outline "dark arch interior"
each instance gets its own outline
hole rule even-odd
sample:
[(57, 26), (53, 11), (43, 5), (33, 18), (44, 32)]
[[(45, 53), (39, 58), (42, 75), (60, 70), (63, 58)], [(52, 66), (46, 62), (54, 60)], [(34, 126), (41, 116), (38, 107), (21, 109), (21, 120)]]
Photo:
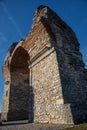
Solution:
[(28, 64), (29, 56), (26, 50), (21, 47), (19, 47), (15, 52), (12, 58), (10, 66), (11, 81), (10, 88), (10, 93), (9, 106), (9, 110), (8, 119), (11, 120), (27, 120), (29, 117), (29, 73)]
[(16, 72), (29, 73), (28, 64), (29, 57), (28, 52), (21, 47), (19, 47), (14, 54), (12, 58), (10, 69), (11, 72), (15, 72), (16, 70)]

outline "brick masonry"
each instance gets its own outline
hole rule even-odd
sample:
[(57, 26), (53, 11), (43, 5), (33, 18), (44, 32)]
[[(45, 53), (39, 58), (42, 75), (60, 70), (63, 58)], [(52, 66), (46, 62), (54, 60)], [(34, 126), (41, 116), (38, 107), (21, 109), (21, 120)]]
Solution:
[(31, 30), (29, 34), (18, 43), (14, 43), (10, 48), (5, 59), (2, 69), (3, 74), (4, 78), (4, 91), (3, 98), (2, 113), (1, 117), (2, 121), (17, 120), (22, 120), (27, 119), (31, 122), (50, 123), (55, 123), (68, 124), (79, 123), (87, 121), (87, 71), (84, 67), (84, 62), (83, 64), (82, 56), (79, 50), (79, 44), (74, 32), (72, 30), (59, 16), (48, 7), (44, 6), (39, 6), (35, 12)]

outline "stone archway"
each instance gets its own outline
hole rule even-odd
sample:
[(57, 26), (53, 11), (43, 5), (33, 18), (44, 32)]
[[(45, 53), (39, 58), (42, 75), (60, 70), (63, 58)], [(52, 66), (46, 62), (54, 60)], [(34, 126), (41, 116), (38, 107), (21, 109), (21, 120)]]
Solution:
[(27, 52), (24, 48), (20, 47), (18, 47), (14, 53), (12, 57), (12, 59), (10, 65), (10, 76), (11, 80), (10, 89), (9, 106), (8, 120), (24, 120), (29, 118), (29, 73), (28, 64), (29, 56)]

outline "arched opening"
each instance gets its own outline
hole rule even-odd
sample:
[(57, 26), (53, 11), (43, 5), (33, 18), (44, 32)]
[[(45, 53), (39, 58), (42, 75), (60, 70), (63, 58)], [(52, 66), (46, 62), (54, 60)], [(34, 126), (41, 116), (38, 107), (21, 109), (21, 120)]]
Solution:
[(15, 51), (15, 52), (12, 58), (10, 65), (10, 74), (11, 78), (10, 89), (9, 107), (8, 120), (27, 120), (29, 117), (29, 71), (28, 66), (29, 56), (27, 52), (24, 48), (20, 47)]

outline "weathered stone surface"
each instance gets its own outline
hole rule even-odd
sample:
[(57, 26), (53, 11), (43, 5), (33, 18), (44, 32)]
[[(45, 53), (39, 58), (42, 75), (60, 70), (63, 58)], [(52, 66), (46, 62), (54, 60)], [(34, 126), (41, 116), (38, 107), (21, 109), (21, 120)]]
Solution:
[(71, 28), (63, 21), (62, 21), (60, 17), (49, 8), (45, 6), (41, 6), (36, 9), (31, 30), (29, 34), (21, 41), (17, 45), (12, 45), (6, 56), (4, 64), (2, 68), (4, 79), (4, 91), (3, 98), (2, 117), (1, 115), (2, 120), (22, 120), (27, 119), (31, 122), (49, 123), (53, 123), (70, 124), (83, 122), (87, 121), (87, 71), (84, 67), (84, 62), (83, 64), (82, 56), (79, 50), (79, 44), (75, 35)]

